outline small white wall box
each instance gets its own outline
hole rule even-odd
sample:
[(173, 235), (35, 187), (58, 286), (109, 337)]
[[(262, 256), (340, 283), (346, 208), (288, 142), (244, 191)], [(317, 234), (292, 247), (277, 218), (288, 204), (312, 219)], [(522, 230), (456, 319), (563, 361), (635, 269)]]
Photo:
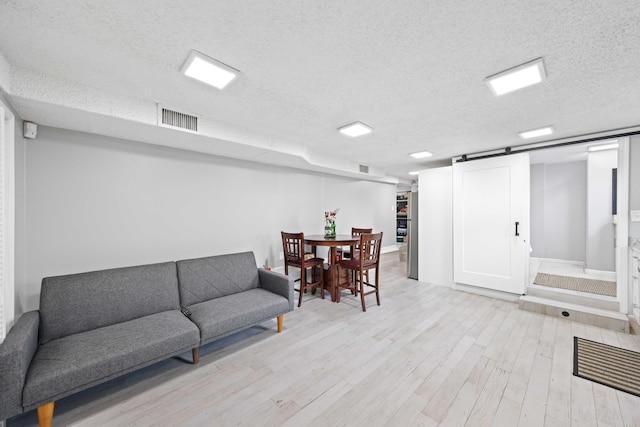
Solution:
[(25, 121), (24, 120), (23, 129), (23, 136), (28, 139), (35, 139), (37, 135), (37, 124), (31, 122)]

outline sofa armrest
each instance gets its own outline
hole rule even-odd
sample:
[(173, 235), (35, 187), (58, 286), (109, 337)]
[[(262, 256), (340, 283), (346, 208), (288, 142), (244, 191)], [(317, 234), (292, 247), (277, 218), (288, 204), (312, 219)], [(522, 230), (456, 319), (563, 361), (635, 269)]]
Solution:
[(40, 320), (39, 311), (31, 311), (22, 315), (14, 326), (9, 332), (0, 346), (0, 391), (0, 421), (23, 412), (22, 399), (23, 388), (30, 363), (38, 347), (38, 333)]
[(294, 310), (294, 292), (293, 279), (283, 274), (269, 270), (262, 269), (258, 269), (259, 275), (260, 287), (264, 289), (287, 298), (288, 299), (290, 312)]

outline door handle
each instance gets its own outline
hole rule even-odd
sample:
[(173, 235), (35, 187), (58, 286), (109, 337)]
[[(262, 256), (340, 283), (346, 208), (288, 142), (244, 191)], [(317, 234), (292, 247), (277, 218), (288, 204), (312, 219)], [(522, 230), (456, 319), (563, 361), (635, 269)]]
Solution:
[(518, 227), (519, 227), (519, 223), (517, 220), (515, 223), (515, 236), (519, 236), (519, 232)]

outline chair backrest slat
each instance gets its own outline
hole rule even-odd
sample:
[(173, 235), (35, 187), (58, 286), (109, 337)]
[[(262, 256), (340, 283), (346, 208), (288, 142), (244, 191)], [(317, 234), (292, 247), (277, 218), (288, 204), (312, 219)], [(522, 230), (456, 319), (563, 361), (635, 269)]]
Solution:
[(303, 258), (304, 254), (304, 233), (291, 233), (281, 232), (283, 248), (285, 260), (292, 260), (299, 261)]
[[(371, 234), (372, 232), (372, 228), (360, 228), (352, 227), (352, 233), (351, 233), (353, 237), (358, 237), (362, 235), (363, 234)], [(353, 246), (355, 250), (359, 250), (359, 243)]]
[(372, 228), (360, 228), (352, 227), (352, 235), (353, 237), (357, 237), (361, 235), (362, 234), (371, 234), (372, 232)]
[(373, 234), (371, 233), (364, 233), (360, 235), (360, 262), (361, 266), (364, 265), (378, 264), (380, 259), (380, 255), (382, 238), (383, 232)]

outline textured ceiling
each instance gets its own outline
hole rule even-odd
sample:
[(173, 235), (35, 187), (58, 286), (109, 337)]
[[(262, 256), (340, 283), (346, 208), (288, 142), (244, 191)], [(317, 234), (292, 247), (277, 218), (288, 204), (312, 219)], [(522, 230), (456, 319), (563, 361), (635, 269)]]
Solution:
[[(4, 0), (0, 4), (0, 85), (22, 118), (43, 124), (259, 161), (359, 176), (359, 164), (368, 165), (375, 179), (406, 182), (412, 178), (407, 173), (461, 154), (523, 144), (516, 132), (548, 125), (556, 127), (555, 139), (640, 125), (640, 3), (636, 0), (587, 1), (531, 0), (435, 1), (431, 0), (373, 1), (163, 1)], [(241, 76), (224, 91), (208, 88), (181, 75), (179, 70), (191, 49), (196, 49), (241, 71)], [(549, 78), (541, 84), (495, 98), (483, 82), (485, 77), (539, 57), (543, 57)], [(157, 128), (156, 103), (201, 116), (202, 134), (198, 136)], [(337, 127), (359, 120), (374, 128), (373, 134), (353, 139), (336, 132)], [(421, 161), (410, 158), (407, 153), (430, 149), (435, 157)]]

